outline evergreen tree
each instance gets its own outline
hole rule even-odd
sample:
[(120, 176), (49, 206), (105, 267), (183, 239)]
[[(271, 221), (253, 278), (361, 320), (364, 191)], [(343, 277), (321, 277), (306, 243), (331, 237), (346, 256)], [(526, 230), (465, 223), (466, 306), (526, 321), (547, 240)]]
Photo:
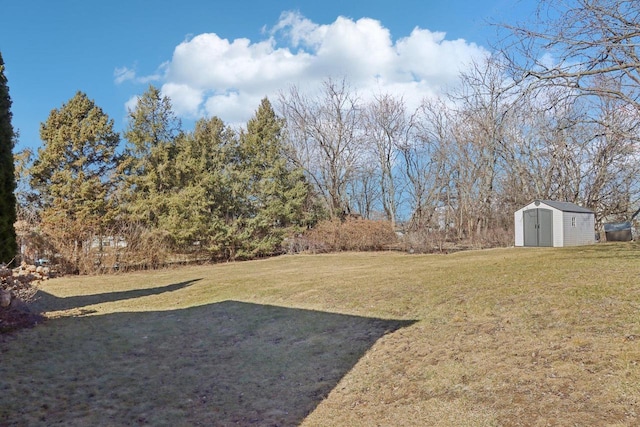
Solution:
[(244, 255), (250, 257), (273, 254), (280, 250), (280, 246), (286, 234), (302, 225), (305, 216), (304, 209), (308, 194), (308, 189), (302, 169), (292, 167), (288, 164), (282, 134), (284, 123), (275, 113), (268, 99), (264, 97), (254, 117), (247, 124), (247, 130), (240, 135), (238, 177), (237, 181), (242, 199), (242, 208), (239, 213), (236, 226), (238, 239)]
[(17, 251), (16, 236), (14, 225), (16, 218), (16, 201), (14, 192), (15, 184), (13, 150), (15, 139), (15, 134), (11, 123), (12, 115), (10, 110), (12, 102), (9, 95), (9, 90), (4, 72), (4, 61), (0, 53), (0, 263), (8, 263), (13, 259)]
[(126, 135), (128, 144), (122, 168), (125, 177), (126, 199), (130, 220), (142, 222), (149, 231), (156, 231), (169, 237), (174, 249), (182, 251), (204, 250), (212, 258), (234, 259), (268, 255), (278, 252), (284, 236), (303, 222), (304, 206), (307, 199), (307, 187), (302, 171), (290, 167), (284, 155), (282, 136), (283, 122), (275, 114), (268, 100), (264, 99), (254, 118), (249, 121), (246, 131), (237, 134), (216, 117), (198, 120), (193, 132), (181, 133), (179, 123), (172, 111), (170, 101), (152, 86), (139, 100), (136, 109), (130, 113), (130, 122)]
[(196, 123), (194, 132), (177, 139), (177, 153), (174, 165), (176, 188), (167, 198), (168, 209), (167, 214), (160, 219), (159, 226), (168, 232), (179, 246), (187, 247), (196, 243), (198, 247), (206, 251), (211, 258), (227, 258), (232, 257), (231, 243), (233, 239), (232, 223), (237, 201), (234, 195), (235, 168), (234, 159), (237, 146), (235, 133), (216, 117), (209, 119), (201, 119)]
[(176, 188), (174, 163), (177, 153), (176, 140), (181, 133), (180, 123), (172, 109), (170, 98), (162, 96), (158, 88), (150, 86), (146, 92), (139, 98), (135, 109), (129, 112), (129, 121), (125, 137), (127, 141), (127, 148), (121, 170), (125, 177), (125, 198), (130, 219), (140, 221), (149, 228), (157, 228), (161, 217), (168, 213), (167, 196)]
[(116, 150), (120, 139), (119, 134), (113, 131), (113, 121), (91, 100), (82, 91), (78, 93), (60, 108), (52, 110), (46, 122), (41, 125), (40, 134), (43, 144), (31, 169), (31, 186), (39, 192), (43, 206), (41, 215), (43, 228), (75, 271), (81, 270), (79, 263), (83, 245), (94, 236), (100, 236), (118, 213), (112, 196), (113, 186), (113, 174), (118, 162)]

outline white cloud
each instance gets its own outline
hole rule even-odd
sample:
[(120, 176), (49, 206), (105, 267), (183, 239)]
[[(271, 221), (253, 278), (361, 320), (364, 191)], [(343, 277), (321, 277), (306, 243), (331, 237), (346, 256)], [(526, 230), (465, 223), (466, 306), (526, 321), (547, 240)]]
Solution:
[(207, 117), (216, 116), (222, 118), (228, 125), (235, 126), (239, 126), (246, 122), (259, 106), (260, 101), (265, 95), (259, 96), (246, 92), (229, 92), (229, 93), (213, 95), (208, 98), (205, 103), (205, 111)]
[[(407, 36), (394, 40), (389, 30), (379, 21), (367, 18), (355, 20), (339, 16), (332, 24), (320, 25), (295, 12), (284, 12), (274, 27), (264, 32), (265, 38), (257, 41), (241, 38), (229, 41), (213, 33), (200, 34), (182, 42), (175, 48), (172, 59), (158, 68), (163, 72), (149, 77), (161, 78), (163, 93), (170, 97), (178, 115), (190, 118), (215, 115), (230, 123), (245, 122), (257, 109), (260, 99), (267, 96), (274, 100), (279, 92), (294, 84), (304, 88), (316, 88), (323, 79), (345, 77), (349, 83), (364, 99), (369, 94), (387, 92), (402, 96), (411, 108), (422, 99), (437, 93), (445, 86), (455, 83), (459, 71), (473, 59), (488, 54), (482, 47), (464, 40), (447, 40), (445, 33), (416, 28)], [(124, 67), (116, 70), (116, 82), (131, 80), (141, 81), (134, 71)]]
[(122, 67), (120, 68), (116, 68), (114, 71), (115, 82), (116, 84), (120, 84), (124, 82), (124, 81), (133, 80), (135, 79), (135, 71), (126, 67)]
[(556, 58), (554, 56), (551, 52), (545, 52), (540, 58), (538, 62), (541, 66), (542, 67), (546, 69), (551, 69), (558, 65), (557, 62)]
[(126, 81), (130, 81), (141, 84), (145, 84), (156, 81), (160, 81), (162, 78), (162, 73), (160, 72), (165, 66), (166, 68), (167, 63), (162, 63), (158, 69), (159, 71), (154, 74), (146, 76), (137, 76), (136, 68), (130, 68), (125, 66), (121, 67), (117, 67), (114, 71), (114, 81), (116, 84), (120, 84)]
[(323, 28), (298, 13), (289, 11), (281, 14), (279, 21), (271, 30), (271, 35), (274, 36), (283, 31), (289, 39), (293, 47), (305, 46), (316, 47), (321, 43), (322, 39)]
[(179, 111), (181, 115), (191, 118), (196, 118), (202, 115), (199, 107), (203, 100), (203, 92), (186, 84), (167, 82), (162, 86), (161, 90), (162, 94), (170, 98), (173, 106), (174, 110)]
[(212, 33), (199, 35), (188, 41), (183, 42), (175, 48), (172, 60), (167, 67), (167, 81), (180, 84), (185, 84), (197, 89), (223, 93), (230, 89), (245, 87), (249, 88), (263, 85), (275, 80), (285, 79), (290, 76), (295, 76), (304, 70), (304, 55), (294, 55), (287, 49), (275, 49), (271, 39), (252, 44), (248, 39), (237, 39), (231, 42)]
[(125, 104), (125, 110), (128, 111), (133, 111), (136, 109), (138, 101), (141, 97), (138, 95), (133, 95)]

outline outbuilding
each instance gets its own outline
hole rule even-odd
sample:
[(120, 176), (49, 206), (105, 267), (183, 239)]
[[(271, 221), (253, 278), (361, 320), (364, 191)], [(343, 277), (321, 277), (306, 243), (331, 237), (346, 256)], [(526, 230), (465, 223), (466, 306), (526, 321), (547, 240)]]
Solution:
[(595, 243), (595, 215), (593, 211), (573, 203), (545, 200), (537, 200), (516, 211), (514, 215), (515, 225), (515, 246), (539, 247), (537, 246), (556, 247), (586, 245)]

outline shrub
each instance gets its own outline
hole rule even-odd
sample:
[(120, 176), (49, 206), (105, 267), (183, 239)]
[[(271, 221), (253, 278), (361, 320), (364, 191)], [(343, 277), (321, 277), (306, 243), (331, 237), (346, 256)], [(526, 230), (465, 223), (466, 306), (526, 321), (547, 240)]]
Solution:
[(315, 253), (322, 252), (351, 251), (373, 251), (386, 250), (394, 247), (397, 243), (397, 237), (390, 222), (361, 219), (353, 219), (349, 218), (344, 221), (337, 219), (321, 221), (312, 229), (306, 232), (302, 237), (298, 238), (297, 249), (307, 250)]
[(449, 230), (439, 230), (420, 229), (416, 230), (409, 230), (403, 237), (403, 249), (410, 253), (431, 253), (436, 252), (441, 253), (445, 253), (453, 248), (461, 246), (459, 245), (461, 244), (454, 239), (455, 233)]
[(475, 233), (470, 236), (460, 236), (457, 230), (452, 228), (444, 230), (438, 229), (415, 229), (407, 231), (402, 240), (402, 246), (407, 252), (414, 253), (446, 253), (454, 251), (500, 247), (504, 247), (513, 245), (513, 228), (500, 228), (496, 227), (479, 233)]

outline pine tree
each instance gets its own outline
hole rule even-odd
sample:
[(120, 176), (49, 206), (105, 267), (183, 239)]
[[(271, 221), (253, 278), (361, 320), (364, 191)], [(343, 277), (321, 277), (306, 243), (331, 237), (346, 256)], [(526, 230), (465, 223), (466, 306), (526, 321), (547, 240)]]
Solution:
[(16, 236), (14, 225), (16, 218), (16, 200), (14, 192), (16, 184), (15, 183), (13, 149), (15, 142), (15, 134), (11, 123), (12, 115), (10, 110), (12, 102), (9, 95), (9, 90), (6, 77), (4, 71), (4, 62), (0, 52), (0, 263), (9, 263), (15, 256), (17, 251)]
[(127, 141), (125, 159), (121, 166), (121, 170), (125, 177), (125, 198), (130, 219), (141, 222), (150, 229), (157, 228), (161, 217), (167, 213), (167, 196), (176, 188), (175, 177), (176, 140), (181, 134), (181, 125), (174, 112), (169, 98), (162, 95), (156, 87), (150, 86), (146, 92), (139, 98), (135, 109), (129, 112), (129, 124), (124, 136)]
[(304, 209), (308, 194), (308, 187), (301, 169), (292, 167), (287, 161), (282, 135), (284, 123), (275, 113), (268, 99), (264, 97), (254, 117), (249, 120), (246, 131), (241, 134), (239, 147), (240, 159), (237, 182), (243, 185), (243, 208), (236, 224), (238, 238), (242, 245), (242, 252), (248, 257), (270, 255), (279, 251), (284, 237), (303, 224), (305, 214)]
[(160, 218), (159, 226), (170, 233), (174, 241), (180, 246), (187, 248), (197, 242), (197, 247), (204, 251), (212, 258), (233, 258), (233, 242), (234, 238), (232, 225), (237, 209), (237, 199), (234, 191), (235, 181), (235, 162), (237, 146), (236, 134), (218, 118), (214, 117), (209, 119), (201, 119), (196, 123), (194, 132), (185, 135), (176, 141), (175, 178), (176, 188), (167, 198), (168, 209), (167, 214)]
[(120, 139), (119, 134), (113, 130), (113, 121), (83, 92), (78, 93), (60, 108), (52, 110), (46, 122), (41, 125), (40, 134), (43, 144), (31, 169), (31, 186), (39, 192), (43, 206), (41, 215), (43, 228), (56, 244), (60, 252), (75, 271), (81, 271), (79, 263), (83, 247), (91, 237), (101, 235), (117, 214), (117, 207), (112, 196), (114, 187), (113, 174), (118, 163), (117, 147)]

